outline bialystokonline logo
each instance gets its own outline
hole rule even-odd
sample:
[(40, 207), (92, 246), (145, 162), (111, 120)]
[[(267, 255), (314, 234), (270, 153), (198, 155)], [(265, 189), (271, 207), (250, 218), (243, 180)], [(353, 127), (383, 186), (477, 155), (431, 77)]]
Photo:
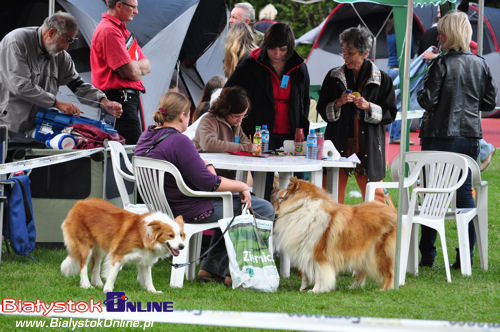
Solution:
[(102, 302), (91, 299), (87, 302), (83, 301), (76, 302), (70, 299), (66, 302), (62, 301), (58, 301), (47, 303), (37, 298), (35, 302), (31, 301), (24, 301), (21, 299), (16, 299), (6, 298), (2, 300), (2, 313), (36, 313), (45, 316), (49, 314), (60, 313), (92, 313), (96, 312), (100, 313), (103, 312)]
[(141, 302), (135, 302), (129, 301), (124, 292), (108, 292), (104, 303), (106, 307), (106, 312), (173, 312), (173, 302), (146, 302), (146, 304), (142, 304)]
[(2, 312), (11, 314), (22, 313), (28, 313), (41, 314), (46, 317), (48, 314), (67, 313), (102, 313), (105, 307), (107, 312), (173, 312), (173, 302), (145, 302), (147, 303), (129, 301), (124, 292), (108, 292), (104, 302), (93, 300), (76, 302), (70, 299), (67, 301), (53, 301), (47, 303), (39, 299), (35, 301), (25, 301), (21, 299), (6, 298), (2, 300)]

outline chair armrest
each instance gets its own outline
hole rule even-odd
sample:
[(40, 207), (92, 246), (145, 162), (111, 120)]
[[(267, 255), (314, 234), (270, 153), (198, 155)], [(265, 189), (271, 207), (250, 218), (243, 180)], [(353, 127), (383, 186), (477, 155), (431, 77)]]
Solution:
[[(369, 182), (368, 184), (367, 182), (365, 197), (365, 202), (368, 202), (375, 199), (375, 190), (379, 188), (398, 188), (399, 186), (399, 182)], [(415, 184), (416, 180), (417, 182), (417, 178), (418, 177), (414, 176), (409, 178), (405, 178), (403, 181), (403, 188), (408, 188)]]
[(121, 169), (113, 165), (113, 168), (125, 179), (130, 182), (135, 182), (135, 177), (131, 175), (126, 173)]
[(375, 199), (375, 193), (376, 189), (383, 188), (398, 188), (399, 184), (398, 182), (370, 182), (366, 184), (365, 201), (366, 203)]
[(222, 198), (223, 204), (223, 217), (225, 218), (232, 217), (234, 213), (233, 210), (233, 194), (229, 191), (215, 192), (199, 191), (195, 191), (186, 186), (182, 189), (180, 185), (179, 188), (182, 193), (189, 197), (209, 197)]

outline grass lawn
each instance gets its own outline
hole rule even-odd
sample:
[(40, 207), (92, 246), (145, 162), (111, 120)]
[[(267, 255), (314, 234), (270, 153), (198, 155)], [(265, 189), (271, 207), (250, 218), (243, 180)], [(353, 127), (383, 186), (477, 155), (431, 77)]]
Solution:
[[(433, 268), (420, 268), (419, 276), (407, 275), (406, 284), (397, 291), (380, 292), (376, 283), (368, 281), (364, 289), (348, 290), (353, 278), (349, 273), (340, 274), (336, 291), (324, 294), (299, 293), (300, 279), (296, 270), (292, 270), (290, 279), (282, 279), (278, 291), (272, 294), (229, 289), (220, 284), (203, 284), (185, 281), (183, 289), (173, 289), (169, 287), (170, 266), (163, 260), (153, 267), (153, 278), (156, 289), (163, 290), (163, 294), (150, 294), (143, 290), (136, 280), (136, 267), (127, 265), (119, 274), (115, 286), (116, 291), (125, 291), (129, 299), (136, 302), (159, 301), (173, 301), (175, 309), (194, 309), (276, 312), (353, 316), (483, 322), (500, 323), (500, 255), (499, 246), (500, 224), (500, 154), (496, 154), (488, 169), (482, 173), (482, 179), (489, 181), (489, 271), (480, 270), (477, 249), (472, 270), (472, 277), (463, 277), (458, 270), (452, 270), (452, 283), (447, 283), (439, 242), (435, 243), (439, 253)], [(51, 301), (87, 301), (91, 298), (102, 301), (106, 298), (100, 289), (79, 289), (79, 275), (66, 278), (60, 274), (60, 264), (67, 252), (61, 249), (37, 248), (33, 253), (36, 261), (5, 252), (4, 245), (0, 270), (0, 298), (21, 298), (25, 301), (43, 300), (47, 303)], [(448, 221), (446, 230), (449, 258), (453, 263), (457, 242), (456, 228), (453, 221)], [(157, 323), (154, 330), (197, 330), (220, 331), (220, 327), (205, 327), (186, 325), (170, 325)], [(20, 316), (0, 316), (0, 331), (16, 331), (15, 322)], [(361, 202), (360, 198), (350, 198), (345, 201), (351, 205)], [(348, 191), (357, 189), (353, 180), (349, 185)], [(397, 191), (392, 191), (393, 202), (397, 200)]]

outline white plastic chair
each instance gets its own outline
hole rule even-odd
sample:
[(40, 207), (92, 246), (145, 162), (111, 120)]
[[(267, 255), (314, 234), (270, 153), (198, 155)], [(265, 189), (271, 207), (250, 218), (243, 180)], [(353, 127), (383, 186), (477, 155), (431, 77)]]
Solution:
[[(407, 271), (418, 275), (418, 226), (413, 224), (421, 224), (436, 230), (440, 236), (446, 272), (447, 281), (451, 283), (451, 278), (446, 243), (444, 222), (457, 189), (465, 182), (468, 171), (468, 163), (464, 157), (456, 153), (444, 152), (430, 154), (424, 152), (410, 154), (406, 159), (410, 168), (410, 175), (404, 179), (403, 183), (407, 197), (399, 204), (404, 204), (404, 211), (409, 211), (402, 216), (400, 268), (400, 285), (404, 284)], [(398, 188), (398, 182), (373, 182), (367, 184), (366, 201), (373, 200), (376, 188)], [(398, 170), (399, 161), (395, 160), (391, 169), (396, 171), (392, 175), (394, 179), (399, 179)]]
[[(471, 275), (472, 273), (470, 258), (470, 253), (468, 229), (469, 222), (473, 220), (476, 233), (480, 264), (483, 270), (488, 270), (488, 182), (481, 180), (480, 169), (478, 163), (468, 155), (455, 153), (466, 159), (470, 172), (471, 170), (472, 186), (476, 192), (476, 208), (456, 208), (456, 197), (452, 200), (452, 204), (446, 215), (447, 220), (456, 220), (459, 246), (461, 271), (462, 275)], [(411, 169), (423, 155), (429, 155), (442, 154), (442, 151), (413, 151), (405, 153), (405, 160)], [(399, 155), (394, 161), (391, 170), (391, 175), (394, 180), (398, 181)]]
[[(167, 161), (135, 156), (133, 159), (134, 171), (136, 175), (137, 186), (139, 191), (149, 210), (154, 211), (160, 211), (174, 217), (165, 194), (164, 187), (165, 176), (169, 174), (174, 177), (179, 190), (185, 195), (189, 197), (205, 197), (222, 198), (223, 204), (223, 218), (231, 218), (233, 215), (233, 200), (231, 192), (215, 192), (195, 191), (189, 188), (185, 183), (180, 172), (174, 165)], [(201, 244), (201, 231), (219, 227), (217, 222), (202, 224), (184, 223), (184, 231), (186, 235), (185, 243), (185, 248), (181, 250), (179, 255), (173, 258), (173, 264), (182, 264), (196, 259), (200, 256)], [(186, 267), (172, 268), (170, 283), (170, 287), (183, 288), (184, 274), (188, 280), (193, 280), (195, 276), (195, 264), (191, 264), (186, 271)]]
[[(114, 177), (120, 196), (122, 203), (124, 209), (131, 212), (141, 214), (150, 212), (145, 204), (132, 204), (130, 201), (127, 189), (125, 185), (125, 181), (131, 182), (135, 183), (135, 179), (132, 164), (128, 157), (128, 156), (123, 145), (116, 141), (106, 141), (104, 146), (109, 147)], [(122, 165), (121, 160), (123, 160), (123, 164), (125, 167), (126, 171), (122, 169)]]

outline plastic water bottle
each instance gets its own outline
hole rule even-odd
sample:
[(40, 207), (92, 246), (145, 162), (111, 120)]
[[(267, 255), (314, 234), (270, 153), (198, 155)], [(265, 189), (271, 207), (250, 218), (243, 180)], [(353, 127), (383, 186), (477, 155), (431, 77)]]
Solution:
[(261, 128), (260, 126), (256, 126), (256, 130), (254, 135), (253, 138), (253, 147), (252, 151), (253, 155), (260, 156), (261, 154), (262, 137)]
[(262, 127), (261, 133), (262, 139), (261, 151), (264, 153), (270, 152), (269, 151), (269, 132), (267, 128), (267, 125), (263, 124)]
[(307, 137), (307, 145), (306, 158), (316, 160), (317, 154), (317, 137), (314, 129), (311, 129), (309, 134)]

